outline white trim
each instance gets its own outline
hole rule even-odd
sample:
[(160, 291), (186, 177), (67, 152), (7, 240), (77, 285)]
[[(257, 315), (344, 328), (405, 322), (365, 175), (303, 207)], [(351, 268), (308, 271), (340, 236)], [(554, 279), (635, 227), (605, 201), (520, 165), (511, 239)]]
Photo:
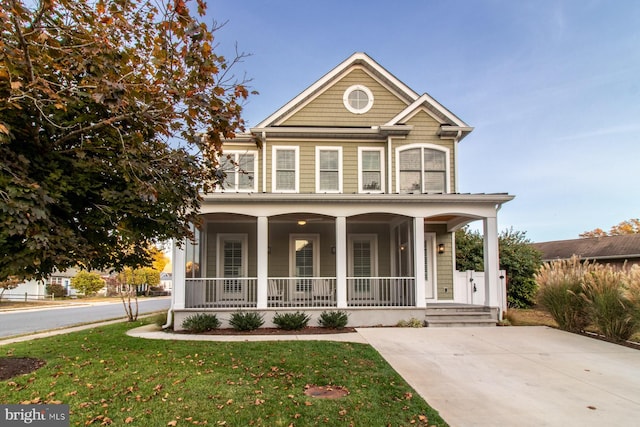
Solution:
[[(384, 125), (395, 125), (404, 122), (414, 115), (425, 103), (431, 106), (457, 126), (466, 128), (470, 128), (467, 124), (451, 112), (429, 95), (425, 93), (408, 106), (388, 122)], [(440, 123), (444, 123), (442, 118), (436, 116), (427, 108), (423, 107), (428, 114), (429, 114)]]
[(241, 175), (239, 166), (235, 166), (234, 170), (235, 178), (235, 184), (234, 188), (216, 188), (216, 192), (257, 192), (258, 186), (258, 150), (228, 150), (222, 152), (220, 156), (220, 160), (226, 160), (227, 155), (231, 155), (235, 163), (238, 164), (239, 156), (245, 154), (249, 154), (253, 155), (253, 172), (252, 189), (238, 189), (240, 175)]
[[(315, 189), (316, 193), (343, 193), (343, 155), (342, 146), (315, 146)], [(338, 190), (320, 190), (320, 151), (338, 151)]]
[(297, 96), (254, 127), (261, 128), (280, 124), (281, 120), (276, 122), (279, 118), (291, 110), (306, 99), (312, 96), (322, 88), (330, 86), (328, 84), (338, 77), (348, 69), (353, 66), (358, 62), (362, 62), (386, 79), (395, 86), (397, 90), (401, 92), (410, 99), (415, 100), (419, 98), (418, 94), (395, 77), (366, 54), (361, 52), (356, 52), (306, 89)]
[[(404, 145), (396, 147), (395, 156), (395, 165), (396, 169), (395, 173), (396, 187), (396, 193), (400, 193), (400, 152), (406, 150), (418, 148), (425, 149), (431, 149), (441, 151), (445, 153), (445, 193), (451, 193), (451, 179), (450, 175), (451, 171), (450, 158), (450, 152), (449, 148), (438, 145), (427, 143), (415, 143), (413, 144)], [(424, 191), (424, 156), (421, 154), (421, 193), (425, 194), (429, 193)]]
[[(385, 147), (373, 147), (359, 146), (358, 149), (358, 178), (357, 176), (358, 193), (384, 193), (386, 190), (386, 182), (385, 178), (386, 174), (385, 165)], [(380, 174), (381, 178), (380, 186), (380, 190), (367, 190), (363, 189), (363, 180), (362, 176), (363, 172), (362, 165), (362, 153), (365, 151), (376, 151), (380, 152)]]
[[(346, 89), (343, 95), (343, 103), (346, 109), (352, 113), (357, 114), (364, 114), (369, 111), (372, 107), (374, 103), (374, 96), (372, 92), (369, 88), (365, 86), (360, 84), (355, 84)], [(367, 97), (367, 103), (364, 107), (360, 108), (356, 108), (352, 106), (349, 100), (350, 94), (355, 91), (360, 91), (364, 92)]]
[[(298, 193), (299, 191), (300, 170), (299, 155), (299, 146), (283, 146), (273, 145), (272, 148), (272, 170), (271, 174), (272, 178), (272, 193)], [(276, 167), (277, 161), (277, 150), (293, 150), (295, 153), (295, 188), (292, 190), (277, 190), (277, 171)]]

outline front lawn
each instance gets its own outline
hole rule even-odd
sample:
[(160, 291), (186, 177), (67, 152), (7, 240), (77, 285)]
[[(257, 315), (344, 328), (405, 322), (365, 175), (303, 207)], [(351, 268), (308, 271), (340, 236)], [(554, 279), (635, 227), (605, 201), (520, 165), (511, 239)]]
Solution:
[[(47, 364), (35, 372), (0, 382), (0, 403), (64, 403), (70, 405), (71, 425), (156, 426), (218, 425), (233, 426), (286, 426), (337, 425), (372, 426), (447, 425), (381, 357), (371, 346), (360, 344), (319, 341), (251, 342), (229, 343), (150, 340), (125, 336), (126, 329), (143, 325), (143, 322), (117, 324), (84, 331), (0, 347), (0, 357), (33, 357), (45, 360)], [(350, 393), (337, 399), (320, 399), (304, 395), (306, 385), (345, 387)]]

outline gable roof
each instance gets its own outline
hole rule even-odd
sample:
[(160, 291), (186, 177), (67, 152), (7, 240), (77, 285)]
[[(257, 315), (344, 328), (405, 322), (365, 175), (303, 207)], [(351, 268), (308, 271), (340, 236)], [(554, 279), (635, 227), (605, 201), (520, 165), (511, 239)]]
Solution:
[(407, 107), (393, 118), (386, 126), (403, 125), (402, 121), (412, 117), (417, 111), (424, 109), (440, 123), (449, 129), (462, 132), (461, 138), (472, 130), (469, 126), (430, 96), (425, 94), (421, 96), (399, 80), (383, 67), (366, 54), (361, 52), (356, 52), (318, 80), (278, 110), (252, 128), (254, 132), (262, 129), (280, 125), (295, 113), (334, 84), (355, 67), (360, 67), (398, 96), (402, 101), (406, 103)]
[(546, 242), (534, 243), (531, 245), (543, 253), (542, 257), (543, 261), (549, 261), (559, 259), (568, 259), (575, 255), (579, 256), (583, 259), (608, 259), (612, 260), (617, 259), (622, 260), (636, 258), (640, 258), (640, 234), (610, 236)]

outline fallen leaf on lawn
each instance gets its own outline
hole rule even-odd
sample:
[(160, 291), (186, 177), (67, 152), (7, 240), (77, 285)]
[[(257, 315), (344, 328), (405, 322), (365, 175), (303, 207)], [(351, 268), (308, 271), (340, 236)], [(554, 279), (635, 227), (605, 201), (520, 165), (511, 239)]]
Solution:
[(312, 406), (312, 403), (310, 401), (306, 401), (304, 402), (305, 406)]
[(124, 424), (131, 424), (129, 423), (133, 422), (134, 418), (132, 417), (127, 417), (124, 422), (126, 423)]
[(167, 426), (174, 427), (177, 425), (177, 421), (175, 420), (173, 420), (169, 422), (168, 421)]

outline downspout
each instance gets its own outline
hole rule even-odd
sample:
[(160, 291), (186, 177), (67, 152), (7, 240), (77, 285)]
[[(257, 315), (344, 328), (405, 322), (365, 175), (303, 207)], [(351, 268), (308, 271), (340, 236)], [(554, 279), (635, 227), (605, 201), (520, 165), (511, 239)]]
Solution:
[(454, 175), (455, 185), (453, 191), (453, 193), (458, 193), (458, 144), (463, 131), (459, 130), (458, 129), (456, 137), (454, 139)]
[[(173, 311), (175, 299), (174, 283), (175, 285), (172, 266), (172, 278), (171, 299), (171, 303), (169, 308), (167, 312), (167, 319), (165, 324), (160, 327), (164, 330), (169, 328), (173, 326)], [(171, 240), (172, 248), (172, 263), (174, 260), (174, 252), (173, 248), (175, 244), (175, 240)]]
[(267, 179), (266, 181), (267, 174), (266, 170), (267, 166), (267, 160), (266, 158), (267, 154), (267, 150), (266, 131), (262, 131), (262, 192), (266, 194)]
[(392, 194), (392, 137), (388, 135), (387, 140), (387, 192), (388, 194)]

